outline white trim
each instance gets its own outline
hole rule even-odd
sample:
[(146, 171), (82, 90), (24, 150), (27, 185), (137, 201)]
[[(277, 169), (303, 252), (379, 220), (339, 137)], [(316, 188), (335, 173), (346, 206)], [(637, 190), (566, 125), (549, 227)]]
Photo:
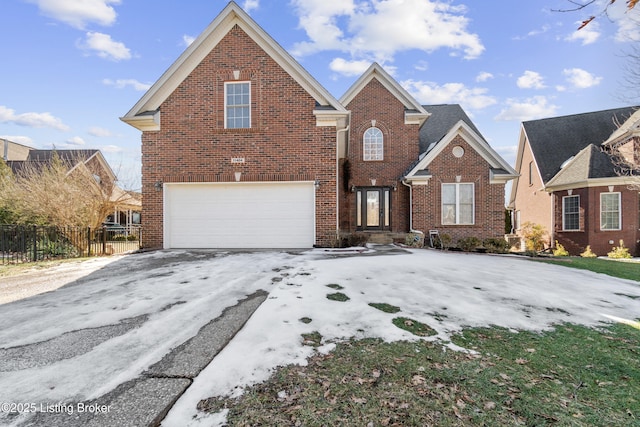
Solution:
[(334, 114), (348, 115), (346, 109), (286, 51), (247, 14), (242, 8), (232, 1), (223, 10), (152, 86), (121, 120), (141, 130), (148, 130), (137, 126), (145, 123), (149, 123), (149, 119), (141, 120), (136, 118), (148, 112), (156, 112), (161, 105), (182, 82), (204, 59), (218, 44), (236, 24), (241, 27), (247, 34), (255, 42), (321, 105), (331, 107)]
[(416, 110), (414, 111), (405, 112), (405, 124), (412, 124), (421, 125), (430, 115), (420, 103), (419, 103), (382, 68), (379, 64), (374, 62), (356, 81), (339, 100), (342, 105), (348, 105), (363, 88), (375, 78), (392, 94), (401, 101), (407, 110)]
[(427, 168), (428, 165), (459, 135), (479, 154), (486, 160), (493, 169), (503, 169), (508, 173), (496, 175), (490, 172), (491, 183), (504, 182), (508, 181), (517, 177), (518, 173), (491, 147), (464, 121), (461, 120), (456, 123), (435, 147), (425, 155), (411, 171), (405, 176), (410, 180), (415, 179), (413, 175), (419, 171)]
[[(224, 129), (250, 129), (252, 126), (251, 120), (252, 118), (252, 99), (251, 94), (252, 88), (251, 81), (247, 80), (240, 81), (230, 81), (224, 82)], [(227, 114), (229, 106), (227, 102), (228, 98), (228, 94), (227, 90), (229, 86), (234, 85), (241, 85), (244, 84), (249, 84), (249, 92), (248, 90), (249, 100), (248, 104), (249, 112), (249, 126), (245, 128), (246, 127), (228, 127), (228, 118)], [(231, 107), (238, 107), (235, 104)]]
[[(621, 193), (619, 192), (602, 192), (599, 196), (599, 221), (600, 231), (618, 231), (622, 230), (622, 205), (621, 207), (622, 202)], [(618, 206), (618, 228), (603, 228), (602, 219), (603, 210), (602, 195), (610, 195), (612, 194), (617, 194), (618, 196), (617, 200)]]
[[(441, 203), (440, 209), (441, 215), (440, 222), (442, 226), (456, 226), (475, 225), (475, 211), (476, 207), (475, 200), (476, 199), (475, 192), (475, 183), (471, 182), (456, 182), (452, 183), (442, 182), (441, 185), (441, 191), (440, 195)], [(466, 222), (459, 222), (461, 218), (460, 213), (460, 187), (464, 185), (471, 185), (472, 189), (472, 217), (470, 223)], [(455, 223), (444, 223), (444, 217), (443, 213), (444, 203), (443, 190), (445, 185), (450, 185), (454, 186), (455, 190)]]
[[(580, 195), (570, 195), (566, 196), (562, 196), (562, 230), (565, 231), (581, 231), (580, 222)], [(567, 198), (577, 198), (578, 200), (578, 212), (577, 210), (578, 218), (578, 228), (572, 229), (566, 229), (565, 214), (566, 214), (565, 209), (565, 199), (569, 199)], [(572, 212), (571, 214), (576, 214)]]

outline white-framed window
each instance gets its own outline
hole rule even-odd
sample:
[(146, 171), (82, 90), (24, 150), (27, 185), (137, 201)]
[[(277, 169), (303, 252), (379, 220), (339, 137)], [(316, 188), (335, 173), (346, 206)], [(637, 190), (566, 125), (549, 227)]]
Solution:
[(245, 81), (241, 82), (225, 82), (225, 128), (230, 129), (247, 128), (251, 128), (251, 86), (250, 82)]
[(620, 210), (621, 193), (617, 192), (613, 192), (609, 193), (600, 193), (600, 226), (601, 230), (621, 230), (621, 208)]
[(384, 144), (382, 131), (376, 127), (371, 127), (365, 131), (363, 138), (363, 159), (366, 161), (379, 160), (383, 160), (384, 156)]
[(473, 183), (442, 183), (442, 225), (471, 225), (475, 223), (474, 206), (475, 193)]
[(563, 205), (562, 206), (563, 230), (567, 231), (571, 231), (580, 230), (580, 195), (572, 195), (570, 196), (566, 196), (562, 198)]

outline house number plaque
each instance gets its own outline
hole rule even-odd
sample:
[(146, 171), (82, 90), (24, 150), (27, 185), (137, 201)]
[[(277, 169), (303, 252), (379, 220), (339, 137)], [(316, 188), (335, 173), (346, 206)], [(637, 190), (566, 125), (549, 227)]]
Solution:
[(245, 163), (245, 158), (241, 157), (235, 157), (231, 158), (231, 163), (235, 164), (240, 163)]

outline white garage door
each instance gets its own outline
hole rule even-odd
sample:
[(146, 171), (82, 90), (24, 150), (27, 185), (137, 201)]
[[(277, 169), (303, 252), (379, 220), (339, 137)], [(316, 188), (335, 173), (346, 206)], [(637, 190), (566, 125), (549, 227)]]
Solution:
[(164, 197), (164, 248), (311, 248), (315, 241), (315, 194), (313, 182), (279, 183), (211, 183), (165, 184)]

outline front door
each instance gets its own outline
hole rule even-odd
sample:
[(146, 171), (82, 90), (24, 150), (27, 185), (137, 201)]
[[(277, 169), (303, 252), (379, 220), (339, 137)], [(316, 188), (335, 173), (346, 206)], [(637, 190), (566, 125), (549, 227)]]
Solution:
[(382, 187), (364, 187), (356, 189), (357, 228), (361, 230), (390, 230), (390, 189)]

